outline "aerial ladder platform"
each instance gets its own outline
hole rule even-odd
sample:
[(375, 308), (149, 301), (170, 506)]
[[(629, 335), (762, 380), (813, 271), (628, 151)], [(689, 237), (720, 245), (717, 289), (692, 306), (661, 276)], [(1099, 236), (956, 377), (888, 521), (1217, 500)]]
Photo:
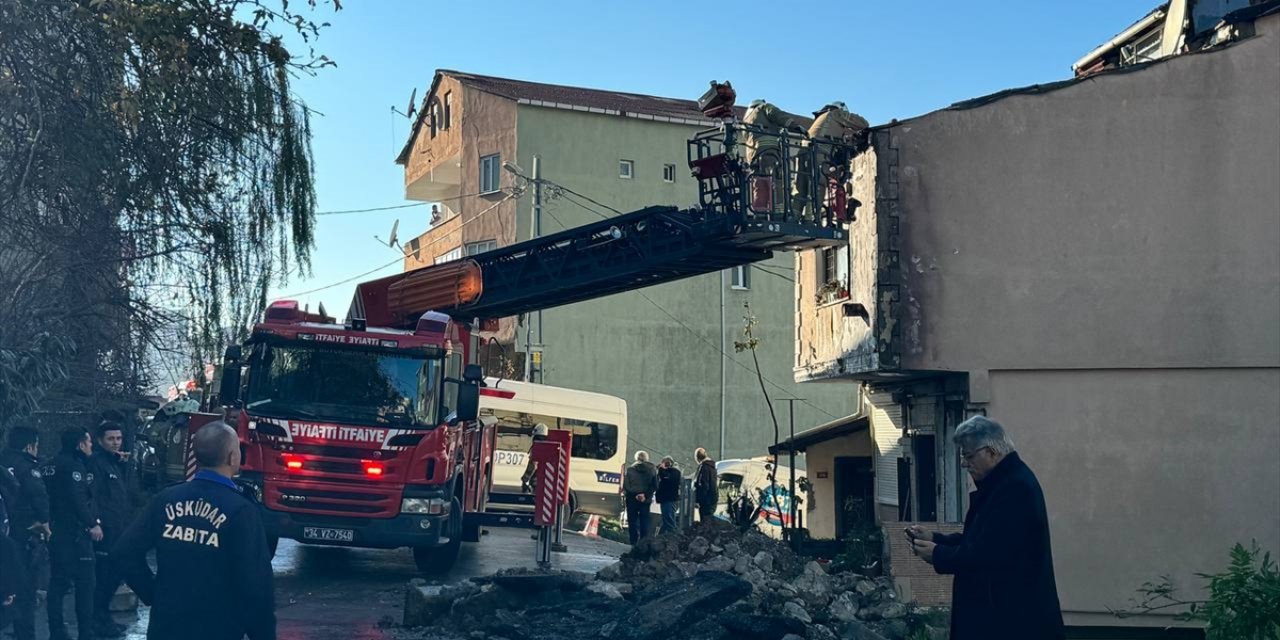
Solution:
[[(412, 327), (426, 310), (435, 310), (466, 321), (498, 318), (565, 305), (767, 260), (777, 251), (794, 251), (847, 244), (848, 227), (859, 203), (846, 195), (850, 161), (865, 139), (811, 141), (798, 131), (765, 131), (728, 117), (717, 127), (701, 131), (688, 141), (688, 162), (699, 187), (699, 203), (694, 207), (651, 206), (463, 258), (359, 284), (348, 317), (365, 319), (370, 326)], [(742, 148), (768, 138), (775, 157), (768, 170), (747, 162)], [(705, 109), (708, 114), (732, 114), (732, 88), (728, 99)]]

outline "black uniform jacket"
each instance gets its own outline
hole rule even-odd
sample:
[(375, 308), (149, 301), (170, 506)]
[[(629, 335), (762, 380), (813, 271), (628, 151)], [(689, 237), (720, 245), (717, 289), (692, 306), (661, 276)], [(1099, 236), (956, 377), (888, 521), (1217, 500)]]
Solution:
[(1055, 640), (1065, 637), (1055, 580), (1046, 507), (1042, 490), (1030, 468), (1013, 452), (1008, 455), (981, 481), (971, 496), (962, 534), (935, 534), (934, 568), (939, 574), (954, 574), (951, 639), (956, 640)]
[(129, 523), (130, 506), (126, 486), (125, 465), (115, 453), (96, 447), (89, 461), (89, 467), (94, 476), (93, 491), (105, 535), (110, 539), (118, 536)]
[[(191, 481), (168, 488), (151, 501), (142, 515), (129, 527), (111, 551), (116, 566), (143, 602), (151, 606), (148, 640), (240, 640), (246, 633), (251, 640), (272, 640), (276, 638), (271, 564), (264, 528), (257, 506), (241, 495), (228, 478), (201, 469)], [(155, 548), (157, 572), (153, 574), (146, 561), (147, 552)]]
[(53, 533), (52, 544), (67, 543), (81, 539), (88, 540), (88, 530), (99, 524), (97, 506), (92, 493), (93, 474), (88, 465), (88, 457), (78, 450), (70, 452), (62, 452), (41, 471), (48, 490), (50, 506), (50, 523)]
[(43, 467), (37, 459), (24, 451), (8, 449), (0, 453), (0, 466), (8, 470), (14, 477), (19, 487), (18, 495), (8, 504), (11, 524), (15, 531), (24, 531), (37, 522), (49, 522), (49, 499), (43, 476)]

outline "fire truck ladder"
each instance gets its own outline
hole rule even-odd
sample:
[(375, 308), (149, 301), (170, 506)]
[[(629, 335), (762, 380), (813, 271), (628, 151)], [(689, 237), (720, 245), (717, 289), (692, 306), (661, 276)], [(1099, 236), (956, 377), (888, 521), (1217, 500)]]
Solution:
[[(844, 203), (836, 209), (825, 196), (828, 181), (819, 174), (817, 161), (804, 162), (803, 154), (816, 154), (817, 143), (791, 144), (783, 133), (781, 143), (783, 175), (756, 175), (733, 151), (735, 137), (750, 131), (746, 125), (730, 124), (700, 133), (689, 141), (689, 164), (699, 182), (699, 205), (690, 209), (655, 205), (465, 258), (422, 268), (359, 285), (350, 317), (368, 319), (370, 325), (412, 327), (422, 313), (433, 309), (463, 320), (499, 318), (542, 309), (547, 309), (767, 260), (778, 250), (799, 250), (847, 244)], [(805, 167), (802, 178), (810, 181), (810, 198), (807, 217), (797, 210), (790, 185), (800, 183), (790, 169)], [(482, 283), (478, 296), (453, 296), (468, 265), (477, 265)]]

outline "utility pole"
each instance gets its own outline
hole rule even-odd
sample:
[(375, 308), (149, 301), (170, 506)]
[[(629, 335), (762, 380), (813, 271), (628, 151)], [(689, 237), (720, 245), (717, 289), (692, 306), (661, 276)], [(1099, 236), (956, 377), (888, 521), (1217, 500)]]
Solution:
[[(796, 502), (795, 438), (794, 419), (794, 402), (804, 400), (799, 398), (780, 398), (778, 402), (787, 402), (789, 406), (789, 431), (790, 435), (788, 440), (789, 468), (790, 475), (789, 482), (788, 517), (787, 521), (783, 523), (784, 539), (794, 542), (793, 538), (797, 515)], [(775, 455), (775, 472), (777, 459)]]
[[(541, 237), (542, 197), (542, 181), (540, 155), (535, 154), (532, 159), (533, 187), (534, 191), (533, 200), (533, 211), (532, 232), (534, 237)], [(544, 367), (542, 362), (543, 348), (543, 320), (542, 309), (537, 309), (538, 336), (536, 352), (538, 356), (536, 372), (536, 378), (533, 382), (542, 383)]]
[[(533, 315), (527, 316), (525, 341), (526, 353), (526, 381), (539, 383), (543, 382), (543, 352), (542, 309), (536, 311), (538, 330), (536, 347), (533, 341)], [(541, 236), (542, 191), (541, 164), (540, 156), (535, 154), (533, 158), (532, 177), (525, 176), (517, 165), (504, 162), (504, 168), (533, 186), (533, 202), (530, 225), (530, 240)]]
[(725, 460), (726, 413), (727, 369), (726, 328), (725, 307), (726, 271), (722, 269), (720, 273), (719, 293), (720, 297), (720, 409), (720, 426), (718, 460)]

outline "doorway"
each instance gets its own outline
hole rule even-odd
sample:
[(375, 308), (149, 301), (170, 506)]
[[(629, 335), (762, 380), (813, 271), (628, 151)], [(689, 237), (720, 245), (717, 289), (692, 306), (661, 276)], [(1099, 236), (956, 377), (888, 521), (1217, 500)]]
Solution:
[(836, 525), (836, 535), (840, 540), (850, 535), (875, 527), (874, 476), (872, 457), (858, 457), (837, 457), (834, 461), (835, 506), (837, 510)]

